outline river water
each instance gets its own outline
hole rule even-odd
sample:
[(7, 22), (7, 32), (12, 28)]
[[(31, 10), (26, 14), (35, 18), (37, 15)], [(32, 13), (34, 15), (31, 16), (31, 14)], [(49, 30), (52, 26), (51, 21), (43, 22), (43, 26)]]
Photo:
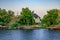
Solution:
[(28, 30), (30, 31), (24, 30), (0, 30), (0, 40), (60, 40), (60, 31), (56, 30), (48, 30), (44, 29), (40, 29), (38, 30)]

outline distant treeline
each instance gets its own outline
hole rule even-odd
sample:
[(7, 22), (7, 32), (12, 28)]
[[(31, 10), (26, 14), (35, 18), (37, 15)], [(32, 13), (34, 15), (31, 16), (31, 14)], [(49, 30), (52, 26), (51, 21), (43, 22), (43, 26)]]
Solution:
[[(5, 9), (1, 9), (0, 7), (0, 25), (8, 25), (12, 23), (15, 23), (17, 26), (17, 24), (22, 25), (34, 25), (35, 24), (34, 15), (34, 11), (32, 11), (28, 8), (22, 8), (21, 15), (15, 16), (13, 11), (11, 10), (6, 11)], [(41, 22), (41, 24), (40, 22), (41, 26), (46, 27), (52, 25), (60, 25), (60, 10), (56, 9), (53, 9), (46, 12), (48, 13), (45, 15), (44, 16), (41, 20), (40, 18)]]

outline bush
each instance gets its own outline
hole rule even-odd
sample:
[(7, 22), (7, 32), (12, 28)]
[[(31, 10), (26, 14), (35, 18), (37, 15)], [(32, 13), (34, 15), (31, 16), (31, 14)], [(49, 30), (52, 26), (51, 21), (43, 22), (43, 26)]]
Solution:
[(46, 24), (41, 24), (40, 26), (41, 28), (45, 28), (49, 26)]
[(18, 23), (12, 23), (7, 26), (9, 26), (8, 29), (17, 29), (18, 27)]
[(0, 25), (5, 26), (6, 26), (6, 23), (2, 22), (0, 22)]

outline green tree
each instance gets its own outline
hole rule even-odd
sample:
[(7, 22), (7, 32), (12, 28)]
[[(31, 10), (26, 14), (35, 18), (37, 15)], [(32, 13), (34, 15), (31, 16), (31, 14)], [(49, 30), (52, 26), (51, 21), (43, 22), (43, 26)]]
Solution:
[(12, 20), (13, 18), (14, 20), (15, 15), (14, 17), (14, 12), (10, 10), (8, 10), (7, 17), (8, 15), (7, 19), (7, 23), (11, 22)]
[(5, 9), (1, 9), (0, 7), (0, 24), (7, 24), (11, 21), (13, 16), (14, 16), (14, 12), (12, 11), (8, 11), (8, 13)]
[(24, 25), (31, 25), (35, 23), (34, 16), (34, 12), (30, 10), (27, 8), (22, 8), (22, 10), (19, 22), (20, 23)]
[(58, 10), (57, 9), (53, 9), (46, 12), (48, 13), (48, 14), (44, 16), (42, 20), (42, 24), (44, 24), (44, 23), (48, 25), (48, 26), (51, 25), (56, 25), (57, 24), (56, 20), (58, 17)]
[(57, 25), (60, 25), (60, 10), (58, 10), (58, 16), (56, 20)]
[(6, 19), (5, 19), (7, 16), (7, 11), (5, 9), (1, 9), (0, 7), (0, 24), (6, 24)]

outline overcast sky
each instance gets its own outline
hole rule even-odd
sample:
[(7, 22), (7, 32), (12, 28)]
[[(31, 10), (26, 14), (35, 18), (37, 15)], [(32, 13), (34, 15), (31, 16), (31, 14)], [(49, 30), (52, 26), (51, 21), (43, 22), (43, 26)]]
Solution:
[(36, 12), (40, 17), (44, 17), (42, 16), (45, 15), (47, 10), (54, 9), (60, 9), (60, 0), (0, 0), (0, 8), (3, 8), (7, 10), (12, 10), (16, 12), (18, 12), (22, 10), (20, 9), (27, 7), (31, 10), (34, 10), (35, 14)]

